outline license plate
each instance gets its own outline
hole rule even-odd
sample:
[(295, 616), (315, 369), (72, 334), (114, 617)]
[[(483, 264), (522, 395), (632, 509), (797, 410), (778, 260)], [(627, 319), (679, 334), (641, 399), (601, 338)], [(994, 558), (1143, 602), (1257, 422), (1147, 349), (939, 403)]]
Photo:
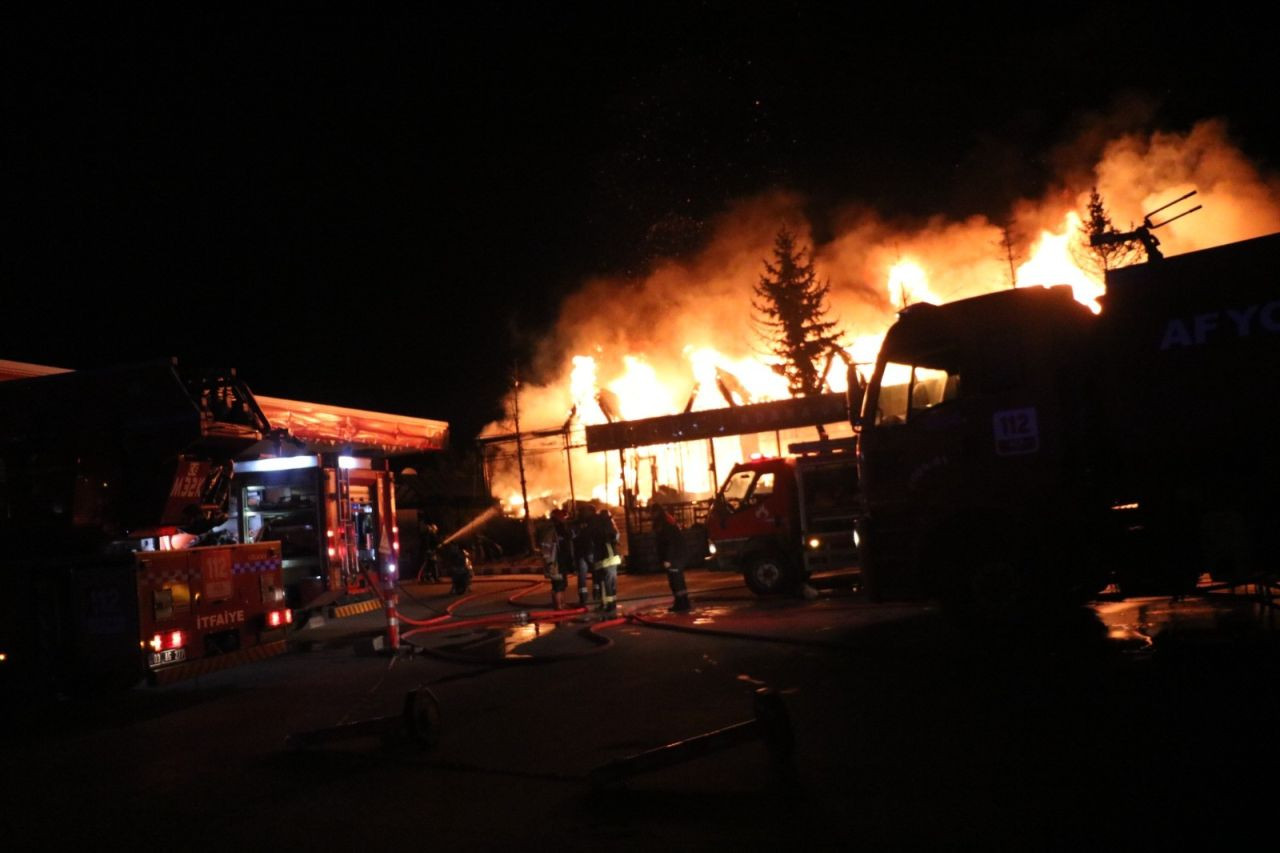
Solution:
[(186, 657), (186, 648), (176, 648), (150, 653), (149, 658), (149, 665), (153, 668), (172, 663), (184, 661)]

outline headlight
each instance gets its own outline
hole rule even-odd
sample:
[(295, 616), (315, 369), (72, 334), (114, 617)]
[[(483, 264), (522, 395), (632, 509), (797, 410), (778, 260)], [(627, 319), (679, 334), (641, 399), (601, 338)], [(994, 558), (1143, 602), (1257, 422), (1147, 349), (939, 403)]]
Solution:
[(708, 548), (709, 554), (713, 556), (717, 553), (717, 549), (714, 543), (708, 543)]
[(808, 542), (810, 549), (818, 549), (821, 545), (821, 540), (815, 538), (811, 538)]

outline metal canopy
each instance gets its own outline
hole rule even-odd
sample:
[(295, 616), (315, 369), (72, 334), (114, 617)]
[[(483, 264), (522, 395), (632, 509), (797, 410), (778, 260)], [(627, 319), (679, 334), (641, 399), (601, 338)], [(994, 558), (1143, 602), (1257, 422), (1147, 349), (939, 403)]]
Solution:
[(593, 452), (805, 427), (844, 421), (848, 417), (846, 399), (844, 394), (824, 394), (748, 405), (590, 426), (586, 427), (587, 450)]
[(292, 436), (312, 444), (337, 447), (353, 446), (379, 449), (388, 453), (435, 451), (446, 449), (448, 438), (448, 422), (392, 414), (366, 411), (331, 405), (255, 395), (257, 402), (273, 427), (286, 429)]

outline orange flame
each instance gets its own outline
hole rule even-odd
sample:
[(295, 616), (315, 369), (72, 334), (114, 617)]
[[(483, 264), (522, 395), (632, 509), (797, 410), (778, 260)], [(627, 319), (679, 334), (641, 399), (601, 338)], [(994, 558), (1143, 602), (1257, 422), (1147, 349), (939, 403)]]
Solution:
[(1067, 213), (1061, 232), (1056, 233), (1046, 230), (1041, 232), (1040, 238), (1033, 248), (1031, 258), (1017, 269), (1017, 286), (1022, 287), (1067, 284), (1071, 286), (1076, 300), (1090, 308), (1096, 314), (1102, 310), (1098, 299), (1106, 289), (1103, 283), (1092, 276), (1078, 265), (1072, 254), (1072, 242), (1081, 240), (1081, 219), (1073, 210)]

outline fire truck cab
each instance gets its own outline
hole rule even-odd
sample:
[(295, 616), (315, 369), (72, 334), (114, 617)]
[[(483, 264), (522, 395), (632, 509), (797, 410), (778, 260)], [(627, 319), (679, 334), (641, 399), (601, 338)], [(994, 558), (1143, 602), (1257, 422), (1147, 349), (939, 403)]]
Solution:
[(852, 566), (858, 561), (853, 535), (857, 492), (856, 466), (850, 439), (790, 444), (791, 456), (754, 459), (735, 465), (718, 491), (707, 519), (708, 539), (720, 568), (742, 572), (747, 585), (758, 595), (773, 595), (797, 589), (815, 572)]

